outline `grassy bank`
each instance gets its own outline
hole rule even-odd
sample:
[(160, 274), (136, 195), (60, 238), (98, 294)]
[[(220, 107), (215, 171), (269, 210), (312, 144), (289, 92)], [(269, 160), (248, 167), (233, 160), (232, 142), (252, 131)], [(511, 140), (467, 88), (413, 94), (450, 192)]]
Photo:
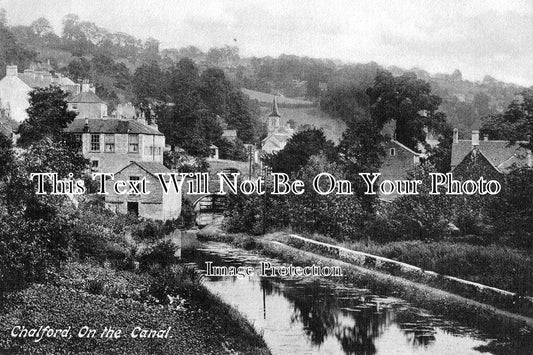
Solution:
[[(163, 272), (159, 275), (115, 270), (110, 268), (88, 263), (70, 263), (63, 268), (54, 282), (45, 285), (35, 284), (23, 290), (9, 294), (1, 304), (0, 319), (0, 349), (0, 353), (65, 354), (218, 354), (232, 351), (249, 354), (270, 354), (263, 340), (241, 315), (197, 283), (191, 281), (187, 270), (173, 273), (171, 277)], [(46, 338), (39, 342), (11, 337), (10, 332), (16, 325), (31, 328), (49, 326), (55, 329), (71, 328), (71, 339), (60, 339)], [(171, 329), (167, 339), (132, 339), (131, 333), (135, 326), (144, 329)], [(101, 339), (100, 335), (106, 326), (122, 330), (122, 337), (118, 339)], [(97, 330), (95, 338), (79, 338), (78, 333), (85, 326)], [(172, 304), (165, 299), (167, 294), (177, 298)], [(173, 288), (170, 284), (181, 280), (180, 285)]]
[(282, 244), (271, 243), (270, 239), (279, 239), (283, 238), (283, 233), (268, 235), (266, 239), (254, 238), (243, 235), (230, 235), (207, 229), (199, 234), (199, 238), (229, 242), (237, 246), (249, 249), (253, 249), (267, 256), (277, 258), (296, 265), (322, 264), (330, 266), (337, 265), (342, 267), (344, 277), (340, 282), (348, 282), (356, 284), (360, 287), (369, 289), (376, 294), (396, 296), (406, 300), (417, 306), (428, 309), (435, 313), (481, 330), (499, 340), (484, 349), (504, 354), (513, 353), (527, 353), (533, 346), (533, 331), (531, 318), (520, 316), (438, 289), (422, 284), (410, 281), (403, 278), (364, 268)]
[(456, 277), (524, 295), (533, 296), (533, 258), (524, 252), (516, 249), (494, 245), (484, 246), (464, 243), (444, 242), (402, 241), (380, 244), (370, 241), (361, 241), (340, 243), (334, 239), (316, 235), (302, 235), (308, 238), (331, 244), (342, 246), (346, 248), (392, 259), (413, 265), (442, 274)]

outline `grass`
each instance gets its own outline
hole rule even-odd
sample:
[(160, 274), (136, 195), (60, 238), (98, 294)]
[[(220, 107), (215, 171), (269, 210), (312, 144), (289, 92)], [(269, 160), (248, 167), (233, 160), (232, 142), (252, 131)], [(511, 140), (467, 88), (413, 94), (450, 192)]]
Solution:
[[(27, 339), (22, 339), (0, 336), (0, 353), (67, 354), (215, 354), (231, 351), (249, 354), (270, 354), (263, 339), (242, 316), (200, 285), (184, 284), (181, 289), (187, 296), (187, 309), (178, 309), (175, 305), (163, 304), (147, 294), (155, 279), (150, 275), (115, 270), (95, 264), (77, 262), (69, 264), (62, 270), (55, 284), (35, 284), (24, 290), (9, 294), (0, 306), (0, 332), (8, 335), (14, 326), (23, 325), (27, 328), (46, 326), (57, 328), (72, 327), (72, 339), (46, 339), (37, 343)], [(135, 326), (151, 329), (166, 329), (171, 326), (170, 339), (131, 339), (130, 334)], [(121, 329), (124, 336), (113, 340), (99, 338), (105, 326)], [(93, 338), (78, 338), (77, 333), (84, 325), (97, 330), (97, 336)], [(97, 288), (94, 280), (99, 280)]]
[(515, 249), (498, 245), (480, 246), (463, 243), (443, 242), (402, 241), (380, 244), (369, 241), (363, 241), (339, 243), (333, 239), (317, 235), (305, 236), (323, 242), (342, 246), (346, 248), (392, 259), (414, 265), (426, 270), (430, 270), (440, 274), (452, 276), (494, 287), (517, 293), (521, 295), (533, 296), (533, 258), (522, 251)]

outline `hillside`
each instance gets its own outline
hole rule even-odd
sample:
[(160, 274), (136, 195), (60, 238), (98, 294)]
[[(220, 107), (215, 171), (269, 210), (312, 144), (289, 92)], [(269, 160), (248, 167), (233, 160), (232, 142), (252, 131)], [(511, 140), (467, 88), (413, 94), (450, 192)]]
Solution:
[[(288, 98), (280, 96), (276, 96), (279, 112), (281, 116), (280, 124), (285, 125), (288, 123), (297, 130), (305, 129), (307, 127), (322, 128), (327, 139), (331, 140), (335, 143), (339, 142), (343, 132), (346, 128), (346, 124), (342, 120), (335, 118), (324, 112), (315, 104), (309, 101)], [(243, 89), (241, 91), (251, 99), (257, 101), (260, 107), (260, 113), (261, 117), (265, 117), (271, 112), (273, 95), (253, 90)]]
[(65, 17), (61, 36), (55, 33), (46, 19), (39, 19), (27, 26), (18, 26), (3, 27), (0, 32), (0, 76), (5, 69), (5, 64), (17, 64), (20, 71), (32, 65), (40, 65), (63, 73), (76, 80), (88, 78), (95, 83), (97, 94), (113, 107), (121, 101), (135, 101), (136, 97), (132, 89), (133, 74), (137, 68), (147, 63), (156, 63), (161, 70), (167, 70), (183, 57), (192, 59), (201, 72), (210, 67), (217, 67), (223, 70), (227, 77), (248, 96), (263, 104), (270, 100), (270, 93), (280, 93), (279, 104), (288, 108), (303, 108), (290, 113), (298, 125), (311, 124), (323, 126), (334, 137), (338, 137), (341, 129), (337, 121), (320, 112), (314, 103), (319, 101), (325, 92), (336, 85), (349, 83), (363, 87), (371, 85), (377, 71), (387, 69), (397, 76), (410, 71), (430, 84), (434, 93), (444, 99), (439, 109), (447, 115), (449, 123), (460, 130), (460, 136), (467, 136), (472, 128), (479, 128), (482, 118), (488, 115), (502, 112), (516, 95), (524, 89), (520, 86), (501, 82), (489, 76), (478, 82), (464, 80), (459, 69), (450, 74), (432, 73), (417, 68), (407, 69), (391, 66), (386, 68), (374, 62), (365, 64), (349, 63), (333, 60), (284, 55), (278, 57), (246, 58), (239, 56), (239, 49), (234, 46), (211, 48), (206, 53), (195, 47), (160, 49), (158, 40), (153, 38), (143, 41), (128, 34), (119, 32), (115, 33), (71, 14)]

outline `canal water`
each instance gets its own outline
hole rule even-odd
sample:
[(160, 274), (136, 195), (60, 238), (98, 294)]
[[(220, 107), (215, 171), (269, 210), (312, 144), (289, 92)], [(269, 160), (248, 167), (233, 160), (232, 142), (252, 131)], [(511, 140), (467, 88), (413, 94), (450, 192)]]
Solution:
[[(313, 278), (297, 279), (261, 278), (256, 274), (240, 279), (236, 277), (205, 277), (204, 285), (241, 312), (263, 336), (273, 354), (412, 354), (480, 354), (476, 348), (488, 344), (489, 340), (483, 334), (415, 307), (400, 299), (385, 295), (376, 295), (355, 285), (347, 284), (339, 285), (327, 280)], [(207, 242), (182, 251), (183, 261), (194, 265), (200, 270), (206, 270), (205, 262), (210, 261), (216, 266), (255, 266), (257, 272), (260, 261), (269, 261), (273, 264), (280, 264), (280, 260), (270, 259), (223, 243)]]

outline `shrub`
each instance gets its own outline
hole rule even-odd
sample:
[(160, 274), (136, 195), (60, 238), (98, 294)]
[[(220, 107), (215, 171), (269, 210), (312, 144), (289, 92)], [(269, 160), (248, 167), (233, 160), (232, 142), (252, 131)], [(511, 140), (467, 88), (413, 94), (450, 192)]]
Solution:
[(93, 280), (89, 280), (87, 286), (87, 292), (88, 292), (92, 294), (99, 295), (103, 293), (104, 289), (104, 282), (101, 280), (95, 279), (91, 279)]
[(158, 242), (154, 245), (146, 249), (138, 258), (140, 265), (140, 269), (144, 271), (149, 270), (150, 266), (154, 265), (158, 265), (163, 268), (167, 267), (175, 263), (177, 259), (175, 255), (177, 248), (173, 242), (169, 240), (164, 240)]
[(160, 269), (154, 274), (155, 278), (149, 287), (149, 294), (163, 304), (168, 302), (168, 295), (173, 296), (179, 295), (182, 297), (192, 298), (191, 297), (195, 290), (195, 288), (201, 285), (203, 281), (203, 274), (198, 273), (192, 266), (174, 265), (171, 267)]

